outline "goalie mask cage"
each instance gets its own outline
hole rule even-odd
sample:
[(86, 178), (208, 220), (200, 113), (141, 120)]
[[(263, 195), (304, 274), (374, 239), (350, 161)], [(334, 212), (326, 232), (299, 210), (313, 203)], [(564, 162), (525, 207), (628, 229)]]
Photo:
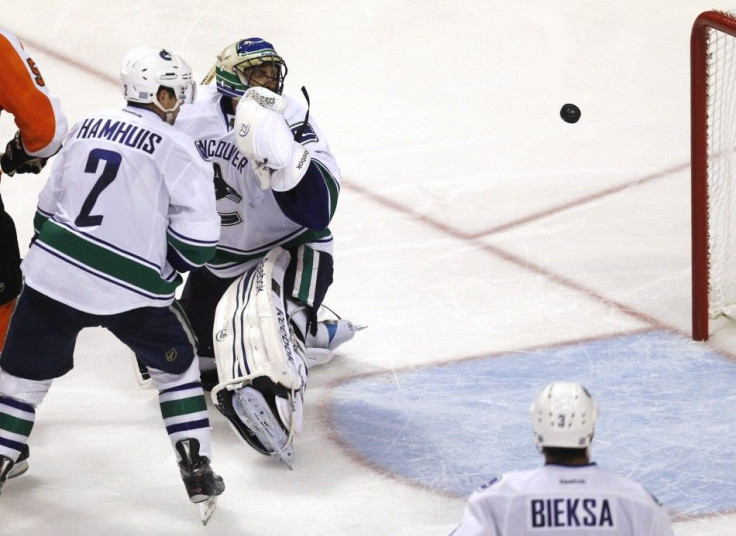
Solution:
[(691, 214), (692, 238), (692, 335), (695, 340), (706, 340), (717, 319), (726, 318), (730, 308), (736, 313), (736, 14), (717, 11), (708, 11), (698, 16), (694, 23), (691, 36)]

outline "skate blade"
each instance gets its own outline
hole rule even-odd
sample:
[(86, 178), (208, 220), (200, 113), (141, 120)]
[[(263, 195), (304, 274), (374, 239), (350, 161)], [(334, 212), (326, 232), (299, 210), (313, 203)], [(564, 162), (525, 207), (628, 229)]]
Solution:
[(8, 473), (7, 478), (10, 479), (20, 476), (26, 472), (29, 468), (29, 464), (27, 460), (23, 460), (22, 462), (17, 462)]
[(203, 525), (207, 525), (207, 524), (214, 513), (216, 508), (217, 496), (212, 496), (205, 501), (196, 504), (199, 509), (201, 520)]
[(257, 391), (249, 387), (238, 390), (233, 398), (233, 407), (241, 420), (254, 434), (265, 448), (269, 451), (271, 456), (279, 458), (292, 471), (291, 459), (293, 455), (293, 448), (288, 442), (288, 438), (277, 418), (270, 409), (262, 395)]

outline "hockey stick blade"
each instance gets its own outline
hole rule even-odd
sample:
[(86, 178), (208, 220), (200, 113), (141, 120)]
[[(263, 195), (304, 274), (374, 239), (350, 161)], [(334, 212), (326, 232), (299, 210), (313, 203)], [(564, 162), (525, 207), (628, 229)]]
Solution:
[(202, 524), (206, 526), (210, 519), (214, 513), (216, 508), (217, 496), (212, 496), (208, 499), (198, 504)]

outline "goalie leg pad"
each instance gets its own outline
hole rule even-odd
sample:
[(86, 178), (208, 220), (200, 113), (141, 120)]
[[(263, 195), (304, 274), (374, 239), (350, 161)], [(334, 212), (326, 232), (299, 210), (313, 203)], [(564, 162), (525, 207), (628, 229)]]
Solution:
[(268, 454), (277, 457), (290, 467), (293, 456), (293, 449), (291, 437), (280, 420), (274, 413), (264, 394), (253, 387), (244, 387), (236, 391), (232, 399), (233, 407), (239, 419), (252, 433)]
[(278, 246), (270, 251), (259, 265), (239, 278), (228, 288), (216, 308), (213, 332), (215, 356), (220, 382), (234, 389), (243, 385), (245, 381), (264, 375), (289, 390), (299, 391), (306, 380), (306, 374), (303, 369), (303, 353), (299, 344), (295, 346), (282, 294), (284, 273), (290, 258), (289, 253)]
[[(231, 428), (247, 444), (263, 455), (276, 457), (290, 468), (292, 467), (293, 451), (292, 440), (293, 436), (291, 424), (297, 414), (300, 421), (302, 412), (302, 392), (300, 391), (295, 403), (298, 404), (298, 410), (292, 412), (290, 400), (282, 387), (275, 384), (265, 377), (253, 379), (252, 385), (235, 390), (221, 389), (216, 394), (217, 400), (215, 404), (219, 411), (226, 417)], [(301, 428), (301, 421), (297, 425)]]
[[(284, 273), (290, 261), (289, 253), (278, 247), (270, 251), (259, 265), (235, 281), (225, 293), (217, 307), (213, 332), (215, 356), (220, 383), (212, 389), (212, 400), (246, 442), (262, 454), (278, 454), (289, 465), (291, 455), (281, 456), (290, 446), (294, 435), (300, 431), (302, 423), (303, 399), (307, 376), (303, 347), (290, 328), (282, 293)], [(283, 434), (275, 433), (276, 424)], [(262, 399), (255, 395), (253, 391), (259, 392)]]
[(247, 444), (260, 453), (269, 456), (270, 452), (261, 442), (252, 430), (245, 425), (236, 412), (233, 406), (234, 391), (226, 389), (222, 389), (216, 393), (216, 399), (215, 404), (218, 410), (228, 419), (228, 423), (234, 432)]

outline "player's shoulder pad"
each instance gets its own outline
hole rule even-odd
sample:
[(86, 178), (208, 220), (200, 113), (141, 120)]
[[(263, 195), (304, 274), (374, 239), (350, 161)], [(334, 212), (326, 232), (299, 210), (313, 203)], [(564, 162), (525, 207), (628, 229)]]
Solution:
[(477, 491), (480, 492), (488, 489), (495, 485), (496, 485), (500, 483), (503, 477), (499, 476), (500, 477), (494, 477), (477, 488)]

